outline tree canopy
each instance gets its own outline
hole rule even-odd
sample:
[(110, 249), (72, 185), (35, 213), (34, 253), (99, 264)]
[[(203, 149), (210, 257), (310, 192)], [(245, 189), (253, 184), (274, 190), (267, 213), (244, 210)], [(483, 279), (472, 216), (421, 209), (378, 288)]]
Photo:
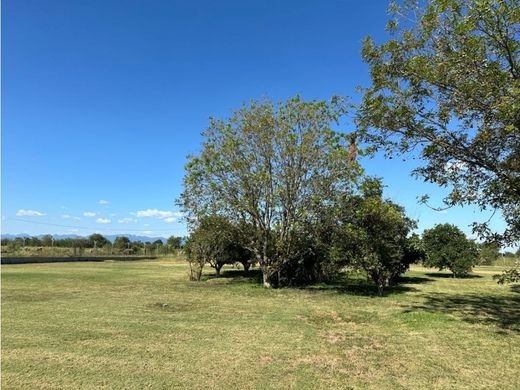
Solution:
[(434, 228), (425, 230), (423, 234), (423, 244), (426, 251), (426, 260), (423, 262), (426, 266), (439, 268), (441, 270), (448, 269), (453, 273), (455, 277), (463, 277), (467, 275), (477, 263), (478, 257), (477, 245), (472, 241), (466, 238), (466, 236), (460, 229), (453, 225), (449, 224), (437, 224)]
[(520, 241), (520, 3), (516, 0), (429, 0), (425, 7), (406, 0), (403, 5), (392, 4), (388, 28), (393, 35), (392, 39), (378, 46), (371, 37), (365, 40), (362, 56), (370, 67), (371, 85), (365, 92), (357, 120), (364, 138), (376, 149), (382, 149), (391, 155), (404, 155), (415, 150), (425, 164), (415, 170), (415, 174), (449, 189), (445, 202), (447, 206), (475, 203), (483, 209), (490, 208), (501, 211), (508, 228), (501, 234), (492, 234), (487, 223), (474, 224), (474, 231), (491, 240), (513, 243)]
[(204, 140), (200, 154), (191, 156), (186, 166), (185, 187), (179, 202), (190, 224), (195, 226), (202, 216), (223, 215), (242, 229), (248, 239), (246, 246), (253, 253), (262, 270), (265, 285), (269, 286), (275, 273), (283, 266), (284, 261), (295, 257), (300, 248), (297, 244), (298, 234), (305, 224), (319, 217), (320, 211), (337, 198), (351, 191), (353, 184), (360, 173), (360, 168), (349, 152), (349, 135), (334, 131), (333, 127), (346, 111), (342, 99), (334, 99), (330, 102), (320, 101), (305, 101), (298, 96), (285, 102), (253, 101), (235, 112), (231, 118), (225, 120), (211, 119), (209, 127), (203, 132)]

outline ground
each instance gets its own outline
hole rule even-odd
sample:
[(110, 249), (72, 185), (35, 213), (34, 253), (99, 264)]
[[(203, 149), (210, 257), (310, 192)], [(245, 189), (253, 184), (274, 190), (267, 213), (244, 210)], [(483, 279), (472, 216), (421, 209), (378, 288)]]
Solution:
[(256, 283), (257, 273), (246, 279), (240, 270), (228, 266), (220, 279), (212, 278), (209, 268), (202, 282), (187, 282), (187, 264), (178, 260), (155, 261), (8, 265), (2, 267), (2, 389), (58, 388), (63, 389), (93, 388), (138, 389), (146, 388), (327, 389), (520, 389), (520, 288), (513, 286), (499, 286), (490, 278), (500, 267), (479, 267), (470, 279), (452, 279), (449, 275), (415, 266), (407, 275), (403, 284), (380, 297), (359, 279), (301, 289), (266, 289)]

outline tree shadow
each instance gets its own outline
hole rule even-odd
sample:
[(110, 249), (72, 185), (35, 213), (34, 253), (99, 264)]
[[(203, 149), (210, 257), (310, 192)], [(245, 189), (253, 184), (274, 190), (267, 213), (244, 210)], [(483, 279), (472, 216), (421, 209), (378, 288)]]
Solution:
[(242, 269), (223, 269), (219, 277), (217, 277), (214, 273), (206, 276), (206, 280), (215, 279), (224, 279), (228, 280), (228, 283), (255, 283), (257, 284), (262, 283), (262, 274), (260, 269), (256, 268), (257, 269), (250, 269), (246, 272)]
[[(411, 312), (419, 310), (432, 313), (437, 313), (439, 312), (456, 316), (469, 323), (476, 324), (487, 324), (497, 326), (501, 329), (500, 333), (511, 331), (516, 333), (520, 333), (520, 296), (504, 296), (475, 294), (453, 295), (442, 293), (433, 293), (425, 296), (426, 299), (424, 303), (412, 306), (404, 310), (404, 312)], [(520, 294), (520, 288), (512, 290)]]
[[(348, 295), (365, 296), (378, 296), (378, 290), (376, 286), (366, 279), (358, 278), (352, 278), (344, 274), (330, 282), (325, 282), (323, 283), (300, 287), (302, 289), (311, 292), (334, 292)], [(433, 281), (433, 279), (422, 277), (410, 277), (404, 276), (399, 278), (398, 284), (386, 287), (384, 288), (383, 296), (388, 296), (405, 293), (407, 292), (418, 291), (418, 289), (408, 285), (428, 283)]]
[(421, 284), (434, 282), (434, 279), (429, 278), (429, 277), (409, 276), (402, 276), (398, 279), (398, 283), (409, 284)]
[(483, 278), (483, 276), (475, 274), (469, 274), (465, 276), (461, 277), (455, 278), (452, 273), (438, 272), (432, 272), (428, 273), (425, 273), (426, 276), (436, 278), (440, 278), (461, 279), (476, 279)]

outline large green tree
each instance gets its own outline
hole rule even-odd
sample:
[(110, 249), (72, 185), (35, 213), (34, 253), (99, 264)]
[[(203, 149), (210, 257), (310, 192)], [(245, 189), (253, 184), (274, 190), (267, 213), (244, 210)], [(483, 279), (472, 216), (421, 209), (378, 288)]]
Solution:
[(393, 38), (381, 44), (376, 44), (371, 37), (365, 40), (362, 56), (370, 67), (371, 85), (365, 92), (357, 120), (365, 138), (377, 149), (381, 148), (391, 155), (408, 155), (415, 150), (425, 164), (415, 170), (415, 174), (449, 189), (445, 202), (449, 206), (475, 203), (483, 209), (490, 208), (501, 211), (508, 228), (501, 234), (492, 233), (487, 223), (474, 224), (474, 230), (482, 236), (509, 243), (520, 241), (520, 2), (516, 0), (429, 0), (420, 4), (414, 1), (404, 1), (391, 6), (392, 17), (388, 26)]
[(425, 266), (438, 268), (441, 270), (448, 269), (453, 273), (454, 277), (466, 277), (478, 261), (478, 249), (476, 244), (472, 241), (468, 239), (464, 233), (454, 225), (448, 224), (437, 224), (434, 228), (425, 230), (423, 234), (423, 244), (426, 251), (426, 259), (424, 262)]
[(234, 113), (231, 118), (223, 120), (211, 119), (209, 127), (203, 132), (204, 139), (201, 152), (189, 158), (184, 179), (185, 188), (179, 202), (190, 224), (195, 224), (204, 216), (215, 214), (221, 215), (244, 229), (244, 236), (248, 238), (247, 247), (254, 255), (262, 271), (264, 285), (269, 287), (287, 259), (297, 258), (300, 252), (308, 249), (300, 247), (298, 240), (304, 226), (319, 217), (321, 209), (327, 206), (342, 194), (349, 192), (359, 172), (359, 167), (349, 152), (349, 139), (347, 135), (336, 132), (333, 127), (345, 112), (345, 106), (339, 98), (330, 102), (320, 101), (304, 101), (298, 96), (285, 102), (255, 101), (245, 105)]

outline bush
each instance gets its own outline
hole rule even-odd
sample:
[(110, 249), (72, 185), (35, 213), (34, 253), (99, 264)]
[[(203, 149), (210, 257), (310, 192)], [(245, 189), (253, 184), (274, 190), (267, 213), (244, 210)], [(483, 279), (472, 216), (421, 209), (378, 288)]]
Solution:
[(468, 275), (477, 263), (478, 259), (478, 252), (477, 245), (471, 240), (467, 239), (465, 234), (461, 230), (455, 226), (450, 224), (437, 224), (434, 228), (424, 231), (423, 236), (423, 243), (426, 253), (426, 259), (423, 264), (428, 267), (438, 268), (439, 270), (448, 269), (453, 273), (454, 277), (463, 277)]

